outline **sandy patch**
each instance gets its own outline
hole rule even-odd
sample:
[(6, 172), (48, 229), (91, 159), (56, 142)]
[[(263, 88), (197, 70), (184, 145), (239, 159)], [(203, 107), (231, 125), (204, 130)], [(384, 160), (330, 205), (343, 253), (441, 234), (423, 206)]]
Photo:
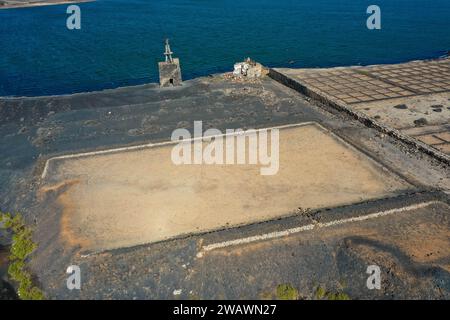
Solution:
[(51, 162), (44, 189), (68, 180), (78, 179), (79, 183), (70, 185), (57, 199), (64, 208), (62, 220), (62, 235), (70, 238), (68, 243), (79, 243), (87, 250), (102, 250), (155, 242), (183, 235), (247, 224), (276, 218), (292, 213), (298, 208), (315, 208), (342, 205), (385, 196), (397, 191), (406, 189), (410, 186), (365, 156), (317, 125), (310, 124), (280, 130), (280, 165), (278, 173), (272, 176), (260, 175), (260, 165), (174, 165), (171, 160), (172, 145), (168, 145), (124, 152), (58, 160)]
[(372, 102), (357, 104), (349, 107), (364, 113), (393, 128), (400, 129), (415, 127), (414, 121), (422, 118), (426, 120), (427, 125), (437, 125), (450, 123), (450, 92), (434, 94), (395, 99), (383, 100)]

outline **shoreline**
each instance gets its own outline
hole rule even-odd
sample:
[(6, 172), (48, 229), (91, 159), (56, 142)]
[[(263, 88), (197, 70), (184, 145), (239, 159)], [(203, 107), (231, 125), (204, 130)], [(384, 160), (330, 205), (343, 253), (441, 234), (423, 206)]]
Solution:
[(3, 9), (25, 8), (31, 7), (48, 6), (52, 5), (73, 4), (89, 2), (93, 2), (97, 0), (72, 0), (74, 1), (68, 0), (59, 0), (51, 1), (53, 0), (49, 0), (47, 1), (37, 2), (33, 2), (6, 4), (0, 4), (0, 10)]
[[(81, 95), (101, 93), (110, 92), (119, 90), (123, 90), (129, 88), (137, 88), (147, 86), (154, 88), (159, 88), (159, 82), (148, 82), (146, 83), (114, 87), (113, 88), (95, 89), (88, 91), (84, 91), (68, 93), (56, 94), (49, 94), (30, 96), (16, 96), (12, 95), (6, 96), (0, 96), (0, 100), (24, 100), (35, 99), (48, 98), (67, 97)], [(363, 67), (395, 65), (406, 63), (424, 61), (431, 61), (445, 59), (449, 55), (437, 56), (439, 57), (420, 59), (415, 59), (402, 62), (398, 62), (378, 64), (358, 65), (341, 66), (327, 67), (305, 68), (292, 68), (295, 69), (301, 69), (322, 70), (333, 69), (352, 68)], [(210, 77), (219, 77), (229, 73), (233, 71), (227, 71), (225, 72), (220, 72), (211, 74), (203, 75), (192, 78), (188, 78), (183, 81), (183, 85), (199, 79)], [(284, 67), (266, 67), (269, 69), (286, 68), (290, 67)], [(90, 2), (96, 0), (82, 0), (79, 2)]]

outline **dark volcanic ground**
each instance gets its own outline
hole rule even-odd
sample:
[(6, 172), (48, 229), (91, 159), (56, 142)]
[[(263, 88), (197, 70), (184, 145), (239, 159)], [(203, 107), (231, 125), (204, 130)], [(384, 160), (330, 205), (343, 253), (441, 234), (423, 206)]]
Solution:
[(7, 281), (6, 277), (7, 271), (7, 262), (8, 264), (7, 258), (9, 251), (9, 247), (0, 244), (0, 300), (8, 300), (17, 299), (14, 289), (11, 284)]
[[(149, 85), (68, 96), (15, 99), (0, 99), (0, 210), (21, 211), (35, 230), (35, 239), (40, 246), (33, 256), (32, 269), (48, 298), (71, 299), (162, 299), (268, 298), (275, 297), (276, 285), (288, 283), (297, 288), (301, 298), (314, 298), (314, 292), (319, 286), (331, 291), (343, 291), (353, 298), (420, 298), (433, 299), (450, 298), (450, 253), (448, 244), (450, 225), (447, 195), (432, 190), (449, 190), (449, 169), (441, 163), (337, 112), (316, 106), (297, 93), (268, 78), (251, 83), (235, 83), (218, 76), (187, 81), (182, 88), (164, 89)], [(402, 177), (414, 186), (409, 193), (400, 197), (318, 212), (296, 215), (291, 218), (149, 245), (106, 252), (84, 257), (77, 248), (64, 245), (59, 238), (59, 208), (50, 209), (38, 200), (36, 194), (45, 160), (55, 155), (167, 140), (175, 128), (185, 127), (192, 130), (194, 120), (203, 120), (204, 128), (255, 128), (310, 121), (318, 122)], [(200, 258), (196, 255), (203, 244), (271, 231), (336, 217), (343, 218), (426, 201), (437, 201), (425, 208), (366, 221), (310, 231), (275, 240), (260, 242), (212, 251)], [(367, 290), (365, 267), (376, 263), (383, 271), (382, 290)], [(66, 268), (72, 264), (80, 265), (82, 273), (82, 291), (66, 289)]]

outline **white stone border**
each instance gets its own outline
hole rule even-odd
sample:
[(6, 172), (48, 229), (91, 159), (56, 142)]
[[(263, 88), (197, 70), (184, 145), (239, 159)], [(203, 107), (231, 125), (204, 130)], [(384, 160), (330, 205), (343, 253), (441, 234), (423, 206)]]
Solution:
[(210, 244), (205, 246), (198, 252), (197, 257), (201, 259), (205, 253), (216, 249), (220, 249), (232, 246), (251, 243), (253, 242), (274, 239), (283, 237), (310, 230), (329, 227), (337, 225), (368, 220), (389, 215), (396, 213), (400, 213), (423, 208), (433, 204), (441, 203), (442, 202), (434, 200), (436, 201), (431, 201), (393, 209), (382, 211), (366, 215), (343, 219), (330, 221), (325, 223), (309, 224), (301, 227), (297, 227), (281, 231), (262, 234), (249, 237), (236, 239), (217, 243)]

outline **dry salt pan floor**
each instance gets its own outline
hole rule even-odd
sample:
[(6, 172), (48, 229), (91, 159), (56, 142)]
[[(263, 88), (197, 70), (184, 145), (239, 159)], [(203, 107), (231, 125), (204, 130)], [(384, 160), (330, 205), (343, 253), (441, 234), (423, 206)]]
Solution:
[(241, 225), (272, 219), (290, 214), (298, 208), (316, 208), (337, 206), (387, 196), (407, 189), (409, 185), (317, 124), (305, 124), (280, 129), (279, 158), (279, 171), (273, 175), (261, 175), (259, 165), (175, 165), (171, 160), (172, 144), (97, 155), (89, 154), (72, 158), (52, 159), (48, 162), (43, 193), (60, 188), (66, 189), (54, 200), (64, 208), (61, 229), (62, 236), (72, 244), (79, 244), (86, 250), (102, 250), (155, 242), (183, 235)]

